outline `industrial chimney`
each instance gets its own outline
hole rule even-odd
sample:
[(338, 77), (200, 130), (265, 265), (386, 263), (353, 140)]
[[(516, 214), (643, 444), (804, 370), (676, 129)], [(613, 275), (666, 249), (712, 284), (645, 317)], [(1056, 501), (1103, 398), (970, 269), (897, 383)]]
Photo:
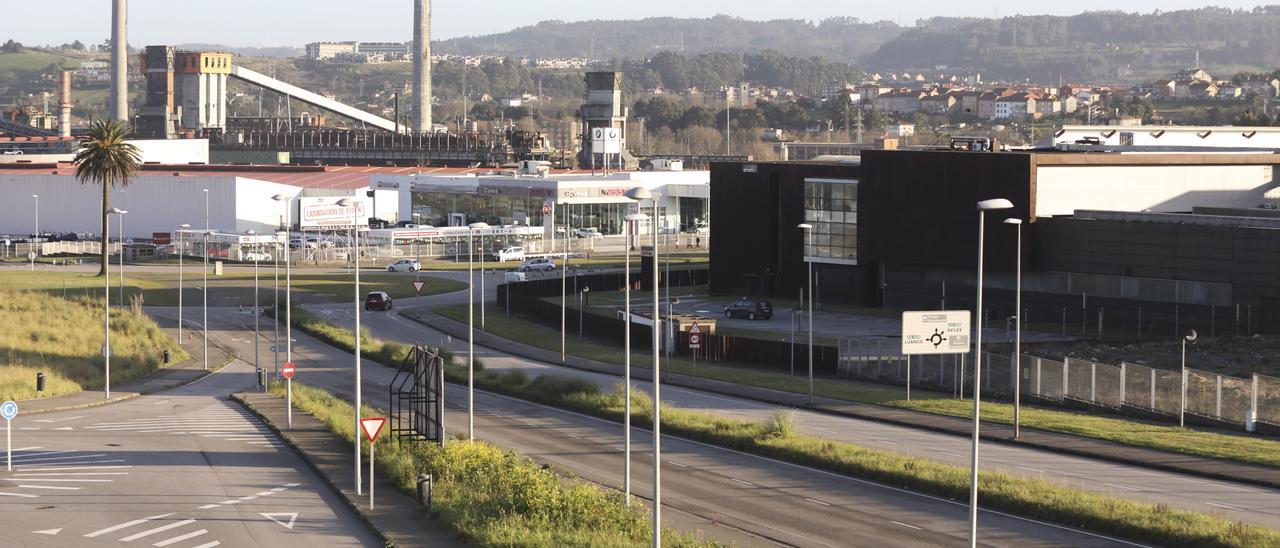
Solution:
[(414, 0), (413, 64), (413, 129), (418, 132), (428, 132), (432, 129), (431, 82), (430, 13), (430, 0)]
[(60, 75), (60, 91), (59, 114), (59, 135), (62, 137), (71, 137), (71, 102), (70, 98), (71, 82), (71, 71), (62, 71)]
[(127, 38), (126, 34), (127, 20), (127, 0), (113, 0), (112, 9), (111, 60), (112, 68), (110, 97), (108, 106), (111, 118), (128, 122), (127, 67)]

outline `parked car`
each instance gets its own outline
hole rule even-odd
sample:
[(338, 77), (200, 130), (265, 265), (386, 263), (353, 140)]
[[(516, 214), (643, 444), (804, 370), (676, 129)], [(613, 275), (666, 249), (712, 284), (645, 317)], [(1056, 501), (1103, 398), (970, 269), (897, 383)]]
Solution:
[(412, 259), (403, 259), (387, 265), (386, 269), (390, 272), (415, 272), (421, 269), (419, 261)]
[(268, 262), (272, 261), (272, 257), (270, 253), (259, 251), (250, 251), (242, 254), (242, 261), (249, 262), (255, 261), (264, 262)]
[(772, 308), (771, 304), (768, 300), (744, 298), (723, 307), (726, 318), (744, 317), (751, 320), (762, 319), (767, 320), (772, 318)]
[(525, 252), (523, 247), (508, 247), (498, 251), (496, 255), (499, 262), (514, 261), (523, 261), (525, 258)]
[(702, 235), (708, 235), (710, 230), (709, 225), (704, 223), (702, 223), (689, 227), (685, 232), (689, 234)]
[(527, 273), (523, 272), (519, 272), (507, 271), (504, 276), (504, 282), (511, 283), (515, 283), (527, 281)]
[(381, 310), (392, 310), (392, 298), (385, 292), (377, 291), (367, 293), (364, 306), (366, 311)]
[(519, 272), (531, 272), (538, 271), (547, 272), (556, 270), (557, 266), (553, 260), (548, 258), (535, 258), (525, 260), (517, 270)]
[(573, 235), (578, 238), (603, 238), (603, 234), (595, 227), (587, 227), (573, 230)]

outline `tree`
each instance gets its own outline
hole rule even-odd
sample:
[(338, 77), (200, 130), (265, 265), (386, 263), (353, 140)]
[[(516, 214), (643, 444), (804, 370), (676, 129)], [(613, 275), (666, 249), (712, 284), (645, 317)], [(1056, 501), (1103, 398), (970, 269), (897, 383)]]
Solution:
[(83, 184), (99, 184), (102, 188), (102, 232), (101, 265), (99, 276), (105, 276), (108, 257), (108, 213), (110, 209), (109, 195), (111, 187), (125, 187), (137, 173), (142, 160), (138, 147), (125, 141), (132, 130), (125, 122), (118, 120), (99, 119), (91, 122), (88, 140), (82, 142), (73, 161), (76, 166), (76, 177)]

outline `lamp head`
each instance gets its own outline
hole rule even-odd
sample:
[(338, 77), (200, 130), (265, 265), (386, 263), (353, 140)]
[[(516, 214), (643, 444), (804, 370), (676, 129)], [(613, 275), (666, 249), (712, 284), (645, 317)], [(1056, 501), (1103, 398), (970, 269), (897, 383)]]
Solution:
[(191, 225), (185, 223), (178, 226), (180, 227), (177, 228), (183, 229), (187, 229), (191, 228)]
[(1187, 331), (1184, 337), (1187, 341), (1194, 341), (1198, 337), (1198, 333), (1193, 328)]
[(812, 229), (814, 225), (807, 223), (802, 223), (796, 226), (796, 228), (808, 231)]
[(469, 228), (475, 230), (491, 228), (489, 227), (491, 226), (484, 222), (476, 222), (468, 225)]
[(257, 231), (253, 229), (249, 229), (245, 231), (245, 235), (253, 236), (257, 234)]
[(1009, 218), (1004, 221), (1005, 224), (1016, 225), (1020, 225), (1024, 222), (1019, 218)]
[(1013, 203), (1008, 200), (1003, 198), (996, 198), (978, 202), (977, 205), (978, 209), (984, 211), (990, 210), (1009, 209), (1013, 207)]

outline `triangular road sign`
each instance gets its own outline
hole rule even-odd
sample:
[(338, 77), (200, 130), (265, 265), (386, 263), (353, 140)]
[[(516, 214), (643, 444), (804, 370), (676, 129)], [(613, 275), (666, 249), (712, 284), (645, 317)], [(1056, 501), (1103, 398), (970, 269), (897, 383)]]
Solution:
[(422, 290), (426, 286), (426, 281), (418, 280), (414, 280), (412, 284), (417, 294), (420, 295)]
[(386, 422), (387, 418), (363, 418), (360, 422), (363, 431), (371, 443), (375, 441)]
[(697, 334), (701, 333), (701, 331), (700, 326), (696, 323), (694, 323), (691, 327), (689, 331), (692, 334)]
[[(289, 513), (260, 513), (260, 515), (269, 519), (274, 522), (283, 526), (291, 530), (293, 527), (298, 514), (294, 511)], [(287, 517), (287, 522), (283, 520)]]

